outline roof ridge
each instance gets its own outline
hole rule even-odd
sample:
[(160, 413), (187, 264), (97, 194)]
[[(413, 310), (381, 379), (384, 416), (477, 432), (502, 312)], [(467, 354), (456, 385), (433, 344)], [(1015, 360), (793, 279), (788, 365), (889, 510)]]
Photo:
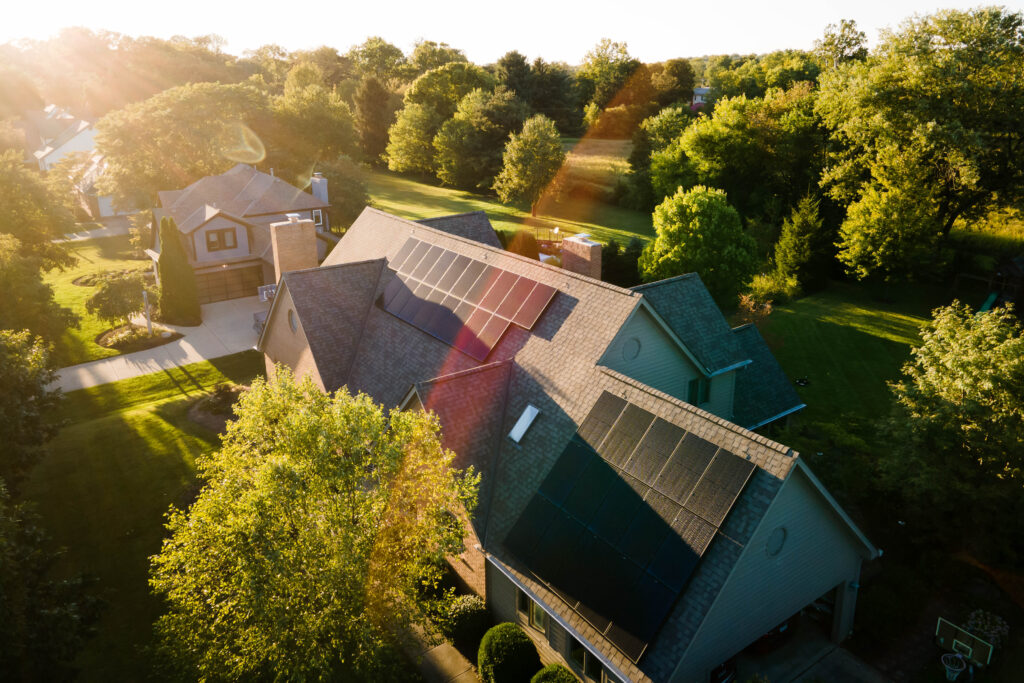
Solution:
[(438, 235), (459, 241), (468, 245), (495, 253), (505, 255), (524, 262), (547, 269), (560, 275), (566, 276), (613, 291), (632, 296), (632, 290), (615, 285), (568, 270), (547, 264), (541, 261), (532, 259), (501, 248), (490, 246), (474, 240), (440, 230), (431, 226), (391, 214), (371, 206), (367, 206), (364, 210), (374, 212), (386, 217), (404, 222), (417, 229), (426, 229)]
[(486, 217), (486, 213), (483, 209), (464, 212), (453, 214), (449, 214), (420, 219), (417, 219), (418, 222), (429, 220), (438, 220), (448, 218), (452, 218), (471, 215), (482, 214)]
[(358, 336), (353, 345), (353, 350), (349, 364), (345, 371), (346, 384), (351, 375), (353, 367), (361, 349), (361, 343), (365, 335), (366, 327), (366, 323), (375, 299), (376, 292), (380, 285), (380, 281), (388, 261), (383, 258), (371, 260), (356, 263), (363, 265), (378, 262), (377, 276), (371, 294), (368, 298), (360, 323)]
[(489, 363), (424, 380), (419, 381), (415, 383), (416, 385), (433, 384), (459, 379), (468, 375), (491, 370), (496, 369), (502, 366), (510, 366), (513, 361), (512, 357), (498, 361), (493, 361)]
[(689, 279), (695, 277), (699, 280), (699, 274), (695, 272), (689, 272), (680, 275), (634, 286), (629, 289), (632, 291), (637, 291), (671, 283), (678, 280)]
[(305, 274), (311, 272), (316, 272), (350, 266), (362, 265), (379, 261), (386, 261), (385, 257), (370, 259), (365, 259), (361, 261), (347, 262), (339, 263), (335, 264), (318, 266), (290, 271), (285, 272), (282, 276), (282, 279), (294, 274)]
[(785, 445), (751, 431), (730, 421), (708, 412), (665, 393), (605, 366), (598, 366), (601, 371), (617, 380), (658, 398), (666, 401), (703, 419), (710, 421), (722, 428), (777, 452), (798, 459), (800, 453)]

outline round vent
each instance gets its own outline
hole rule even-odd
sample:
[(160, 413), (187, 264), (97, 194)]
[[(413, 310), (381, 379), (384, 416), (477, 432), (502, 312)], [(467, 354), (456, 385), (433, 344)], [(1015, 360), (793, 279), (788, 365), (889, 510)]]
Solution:
[(639, 339), (635, 337), (631, 337), (624, 342), (622, 349), (622, 356), (627, 361), (636, 359), (640, 353), (641, 347), (641, 343)]

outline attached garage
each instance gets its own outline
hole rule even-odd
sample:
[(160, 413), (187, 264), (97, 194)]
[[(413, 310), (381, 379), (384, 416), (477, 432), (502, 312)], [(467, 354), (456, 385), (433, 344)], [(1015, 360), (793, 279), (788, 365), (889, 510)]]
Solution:
[(196, 273), (196, 279), (199, 303), (203, 304), (256, 295), (258, 287), (264, 284), (262, 266), (246, 266), (246, 267), (230, 269), (225, 268), (204, 273)]

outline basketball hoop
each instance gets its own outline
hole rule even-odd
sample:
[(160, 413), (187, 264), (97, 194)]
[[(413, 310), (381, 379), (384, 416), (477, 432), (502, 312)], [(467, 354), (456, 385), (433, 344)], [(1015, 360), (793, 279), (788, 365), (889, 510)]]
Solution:
[(946, 671), (946, 681), (955, 681), (958, 677), (966, 668), (966, 663), (962, 655), (953, 653), (948, 653), (941, 656), (941, 661)]

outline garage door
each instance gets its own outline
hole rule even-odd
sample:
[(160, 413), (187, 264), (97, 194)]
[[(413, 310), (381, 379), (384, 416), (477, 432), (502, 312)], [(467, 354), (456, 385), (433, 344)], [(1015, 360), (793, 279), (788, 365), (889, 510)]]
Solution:
[(203, 304), (230, 299), (257, 295), (257, 287), (263, 285), (262, 266), (244, 268), (220, 271), (196, 275), (199, 304)]

